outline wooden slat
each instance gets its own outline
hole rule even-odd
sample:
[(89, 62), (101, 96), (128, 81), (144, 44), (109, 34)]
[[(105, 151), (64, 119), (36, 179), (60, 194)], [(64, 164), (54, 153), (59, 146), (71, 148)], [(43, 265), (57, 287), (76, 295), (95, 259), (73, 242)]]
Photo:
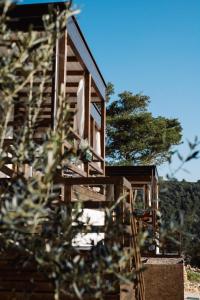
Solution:
[(75, 173), (83, 177), (86, 177), (87, 176), (86, 172), (77, 167), (76, 165), (72, 164), (69, 163), (67, 166), (68, 170), (69, 169)]
[(78, 62), (78, 60), (76, 56), (67, 56), (67, 62)]
[(58, 175), (56, 175), (54, 179), (55, 183), (59, 184), (78, 185), (91, 185), (95, 186), (109, 184), (114, 184), (117, 186), (119, 185), (123, 187), (123, 177), (89, 177), (75, 178), (69, 177), (71, 178), (64, 178)]
[(1, 167), (0, 170), (2, 172), (8, 176), (11, 177), (13, 176), (15, 172), (11, 169), (5, 165)]
[(88, 141), (88, 142), (90, 146), (90, 111), (91, 93), (91, 74), (87, 73), (85, 77), (85, 126), (84, 139), (85, 137)]
[(67, 76), (84, 76), (85, 72), (81, 70), (67, 70)]
[(67, 82), (66, 85), (66, 87), (78, 87), (79, 83), (80, 82)]
[(73, 189), (73, 195), (74, 199), (72, 200), (78, 201), (76, 200), (85, 201), (89, 201), (87, 200), (94, 201), (102, 202), (106, 201), (105, 195), (98, 193), (92, 190), (85, 187), (79, 186), (74, 186)]
[[(84, 133), (84, 138), (87, 139), (89, 145), (91, 145), (90, 138), (90, 112), (91, 94), (91, 74), (88, 72), (86, 72), (85, 77), (85, 116)], [(85, 171), (87, 174), (88, 177), (89, 175), (89, 164), (87, 163), (84, 165)]]
[(103, 175), (104, 174), (103, 170), (99, 168), (99, 167), (96, 163), (92, 162), (90, 162), (89, 165), (91, 167), (100, 174)]
[(101, 101), (101, 155), (104, 161), (103, 166), (103, 174), (105, 174), (105, 140), (106, 124), (106, 112), (105, 101)]
[[(108, 207), (110, 207), (110, 205), (114, 204), (107, 201), (87, 201), (89, 200), (83, 202), (83, 208), (88, 209), (104, 209)], [(72, 203), (75, 204), (76, 204), (76, 200), (75, 202)]]
[[(68, 96), (73, 98), (77, 97), (77, 93), (69, 92), (67, 92), (67, 94)], [(97, 94), (95, 93), (91, 93), (91, 97), (97, 97)]]

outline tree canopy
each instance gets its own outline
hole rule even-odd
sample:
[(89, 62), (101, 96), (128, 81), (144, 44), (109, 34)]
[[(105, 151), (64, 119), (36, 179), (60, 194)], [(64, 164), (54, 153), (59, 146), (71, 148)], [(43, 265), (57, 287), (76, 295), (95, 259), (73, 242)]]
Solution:
[[(162, 116), (154, 117), (151, 112), (149, 112), (148, 108), (150, 101), (150, 97), (140, 94), (134, 94), (128, 90), (118, 95), (118, 99), (110, 103), (107, 108), (107, 155), (108, 163), (113, 164), (121, 164), (125, 165), (162, 163), (168, 159), (170, 152), (172, 146), (180, 144), (182, 136), (182, 128), (180, 122), (175, 118), (166, 118)], [(109, 91), (113, 92), (110, 83), (109, 85)]]
[(161, 208), (163, 226), (170, 230), (171, 227), (176, 227), (182, 234), (182, 250), (185, 255), (186, 259), (190, 263), (195, 266), (200, 266), (200, 234), (199, 230), (200, 226), (200, 200), (199, 202), (200, 194), (200, 181), (194, 183), (183, 181), (171, 180), (169, 181), (161, 181), (160, 184), (160, 210)]

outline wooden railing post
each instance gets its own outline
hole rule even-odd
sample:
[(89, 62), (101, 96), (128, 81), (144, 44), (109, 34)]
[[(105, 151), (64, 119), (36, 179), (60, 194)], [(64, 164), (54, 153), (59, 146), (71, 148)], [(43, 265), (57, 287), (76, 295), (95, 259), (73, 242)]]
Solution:
[(55, 56), (53, 62), (53, 72), (54, 74), (53, 79), (52, 100), (52, 127), (55, 128), (56, 122), (57, 107), (59, 106), (58, 99), (59, 96), (61, 92), (61, 86), (63, 86), (63, 90), (62, 91), (63, 95), (65, 95), (66, 87), (67, 66), (67, 30), (65, 30), (65, 31), (61, 37), (56, 40), (55, 51), (54, 49)]
[[(91, 95), (91, 79), (92, 81), (91, 74), (87, 71), (86, 70), (85, 77), (85, 125), (84, 134), (84, 138), (87, 139), (89, 146), (90, 144), (91, 139), (90, 134), (90, 113)], [(89, 162), (85, 163), (85, 171), (87, 174), (88, 177), (89, 175)]]
[(102, 165), (103, 172), (105, 175), (105, 138), (106, 122), (106, 109), (105, 102), (102, 98), (101, 105), (101, 156), (104, 160), (101, 165)]

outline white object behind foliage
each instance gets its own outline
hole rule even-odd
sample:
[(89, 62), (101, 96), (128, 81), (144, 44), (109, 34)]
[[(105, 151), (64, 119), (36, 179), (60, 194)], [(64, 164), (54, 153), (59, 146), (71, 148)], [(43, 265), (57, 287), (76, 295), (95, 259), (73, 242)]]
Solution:
[(81, 79), (79, 83), (79, 84), (77, 92), (77, 111), (75, 117), (75, 129), (82, 139), (84, 136), (84, 132), (85, 114), (85, 84), (84, 79)]
[(96, 131), (95, 138), (95, 150), (98, 155), (101, 155), (101, 136), (99, 131)]
[[(96, 131), (95, 134), (95, 151), (100, 157), (101, 155), (101, 135), (99, 131)], [(99, 168), (101, 168), (101, 164), (99, 161), (97, 164)]]
[[(104, 239), (105, 234), (102, 232), (98, 233), (77, 234), (72, 243), (74, 247), (86, 248), (90, 248), (92, 246), (90, 245), (95, 245), (100, 241)], [(79, 220), (89, 225), (98, 226), (103, 226), (105, 223), (105, 212), (103, 211), (89, 209), (85, 209), (83, 210), (83, 214)]]

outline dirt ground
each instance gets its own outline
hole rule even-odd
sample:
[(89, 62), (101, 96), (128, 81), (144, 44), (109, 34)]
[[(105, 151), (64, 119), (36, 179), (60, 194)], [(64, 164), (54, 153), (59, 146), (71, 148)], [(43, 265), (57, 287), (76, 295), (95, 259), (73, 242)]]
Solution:
[(191, 270), (200, 272), (200, 270), (194, 269), (189, 266), (186, 266), (184, 272), (184, 287), (185, 299), (187, 299), (187, 297), (195, 298), (200, 300), (200, 283), (194, 282), (190, 282), (187, 277), (187, 270)]

